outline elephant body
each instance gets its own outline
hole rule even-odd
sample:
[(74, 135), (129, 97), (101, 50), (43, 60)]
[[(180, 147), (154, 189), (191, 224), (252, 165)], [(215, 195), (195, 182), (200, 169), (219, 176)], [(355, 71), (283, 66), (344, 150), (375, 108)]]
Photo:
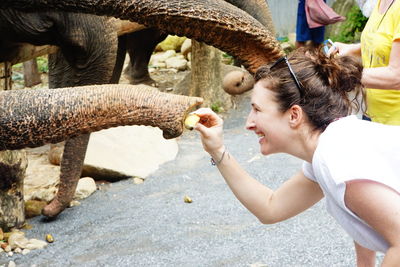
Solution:
[[(140, 34), (130, 33), (118, 37), (115, 27), (114, 20), (108, 17), (80, 13), (52, 11), (32, 12), (25, 12), (13, 9), (2, 9), (0, 13), (0, 34), (5, 37), (0, 40), (0, 61), (8, 61), (13, 62), (22, 44), (27, 43), (35, 45), (53, 45), (59, 47), (56, 53), (49, 55), (49, 88), (58, 88), (97, 84), (118, 83), (120, 76), (128, 45), (132, 45), (129, 49), (132, 59), (132, 74), (134, 83), (151, 81), (147, 69), (147, 63), (156, 44), (148, 49), (141, 39), (144, 34), (150, 35), (156, 33), (158, 38), (164, 36), (158, 30), (146, 29)], [(81, 130), (79, 135), (71, 133), (65, 144), (63, 156), (61, 161), (60, 182), (59, 190), (54, 201), (44, 208), (43, 212), (46, 216), (53, 217), (60, 213), (71, 201), (78, 181), (80, 177), (86, 150), (90, 135), (83, 135)], [(3, 132), (4, 137), (12, 138), (11, 132)], [(21, 105), (20, 109), (29, 114)], [(18, 142), (23, 148), (23, 142)], [(29, 142), (26, 146), (33, 146)], [(36, 132), (36, 137), (40, 134)], [(61, 139), (65, 141), (65, 136)]]
[[(54, 45), (60, 47), (56, 53), (49, 56), (49, 88), (58, 88), (96, 84), (106, 84), (112, 82), (113, 73), (117, 57), (118, 37), (113, 23), (110, 18), (88, 14), (52, 11), (32, 12), (24, 12), (12, 9), (2, 9), (0, 13), (0, 32), (4, 37), (0, 42), (0, 59), (13, 62), (13, 57), (22, 43), (29, 43), (35, 45)], [(73, 196), (78, 179), (79, 180), (87, 146), (89, 139), (89, 135), (80, 135), (66, 140), (60, 171), (60, 185), (59, 190), (55, 198), (43, 211), (46, 216), (55, 216), (67, 207)], [(29, 114), (21, 105), (20, 110)], [(14, 52), (9, 54), (7, 49)], [(23, 100), (19, 98), (18, 102)]]
[(13, 57), (18, 48), (24, 43), (29, 43), (35, 45), (54, 45), (60, 48), (62, 54), (71, 66), (76, 69), (76, 77), (67, 77), (74, 79), (74, 83), (92, 83), (95, 79), (89, 75), (95, 69), (108, 78), (98, 83), (108, 83), (115, 63), (117, 43), (117, 36), (114, 27), (109, 18), (94, 15), (75, 13), (57, 12), (53, 11), (33, 12), (23, 12), (12, 9), (2, 9), (0, 12), (0, 33), (2, 37), (0, 41), (0, 61), (13, 61)]

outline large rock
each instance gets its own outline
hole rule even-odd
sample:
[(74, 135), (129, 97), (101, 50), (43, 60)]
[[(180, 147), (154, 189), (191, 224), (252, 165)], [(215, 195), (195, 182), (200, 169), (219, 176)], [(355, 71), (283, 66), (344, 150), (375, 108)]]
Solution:
[(168, 50), (164, 52), (158, 52), (153, 54), (150, 59), (149, 64), (149, 65), (154, 66), (160, 63), (165, 63), (165, 61), (169, 58), (175, 57), (176, 55), (176, 54), (175, 50)]
[(162, 137), (162, 131), (158, 128), (146, 126), (123, 126), (92, 133), (89, 143), (84, 164), (84, 170), (82, 176), (88, 176), (97, 179), (110, 178), (106, 176), (114, 175), (116, 178), (138, 176), (144, 178), (159, 168), (159, 164), (172, 160), (176, 157), (178, 150), (178, 146), (175, 139), (167, 140)]
[(181, 50), (181, 54), (185, 56), (186, 58), (187, 59), (188, 59), (188, 55), (191, 51), (192, 43), (191, 44), (191, 39), (187, 39), (182, 43)]
[(167, 68), (171, 68), (175, 69), (179, 71), (183, 71), (187, 69), (187, 63), (188, 61), (182, 56), (184, 55), (180, 55), (180, 56), (169, 58), (165, 61), (166, 65)]
[[(153, 172), (158, 169), (159, 165), (175, 158), (178, 151), (178, 146), (175, 139), (167, 140), (162, 137), (162, 133), (160, 129), (146, 126), (126, 126), (101, 131), (92, 134), (90, 140), (83, 169), (82, 176), (88, 176), (100, 180), (117, 181), (128, 177), (137, 176), (144, 178)], [(60, 167), (49, 163), (47, 155), (50, 147), (47, 145), (42, 147), (31, 149), (27, 149), (28, 165), (24, 182), (24, 200), (40, 200), (48, 202), (53, 199), (57, 191), (57, 187), (59, 180)]]
[(88, 197), (93, 193), (95, 192), (97, 188), (95, 182), (93, 178), (89, 177), (84, 177), (79, 180), (77, 186), (74, 196), (75, 201), (76, 200), (80, 200), (84, 199)]
[(42, 200), (47, 202), (51, 201), (54, 197), (57, 191), (57, 186), (59, 182), (59, 177), (60, 167), (50, 164), (48, 160), (47, 153), (49, 149), (49, 146), (43, 146), (43, 147), (32, 149), (26, 149), (28, 158), (28, 165), (24, 182), (24, 197), (25, 201), (33, 199), (38, 200)]
[(173, 35), (168, 35), (166, 39), (158, 44), (156, 48), (154, 49), (157, 51), (164, 51), (171, 50), (180, 51), (182, 44), (186, 39), (186, 37), (181, 37)]

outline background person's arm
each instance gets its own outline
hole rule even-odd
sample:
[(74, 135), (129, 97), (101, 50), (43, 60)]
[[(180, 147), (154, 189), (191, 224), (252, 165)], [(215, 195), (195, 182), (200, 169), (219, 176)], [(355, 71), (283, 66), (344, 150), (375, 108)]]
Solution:
[(362, 81), (363, 85), (367, 88), (384, 89), (389, 89), (400, 90), (400, 40), (393, 41), (393, 43), (390, 55), (389, 65), (385, 67), (369, 68), (363, 70)]
[(361, 58), (361, 44), (359, 43), (353, 44), (349, 44), (338, 42), (334, 42), (334, 46), (331, 47), (328, 52), (328, 55), (332, 54), (336, 54), (336, 53), (340, 56), (353, 56)]

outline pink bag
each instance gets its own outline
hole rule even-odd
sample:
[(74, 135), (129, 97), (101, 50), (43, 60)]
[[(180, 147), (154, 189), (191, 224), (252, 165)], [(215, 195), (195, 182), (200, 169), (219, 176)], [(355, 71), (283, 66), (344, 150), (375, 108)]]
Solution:
[(307, 22), (310, 28), (314, 28), (342, 21), (344, 21), (346, 18), (338, 14), (322, 0), (305, 0), (305, 7)]

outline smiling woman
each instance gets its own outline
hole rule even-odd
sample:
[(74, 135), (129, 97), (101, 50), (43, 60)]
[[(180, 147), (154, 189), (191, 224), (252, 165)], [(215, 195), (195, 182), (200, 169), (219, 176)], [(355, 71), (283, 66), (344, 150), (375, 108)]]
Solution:
[[(261, 153), (265, 155), (281, 152), (290, 154), (304, 160), (302, 169), (275, 191), (262, 184), (250, 176), (227, 151), (223, 139), (223, 120), (209, 109), (201, 109), (194, 112), (202, 118), (195, 127), (200, 133), (204, 149), (211, 155), (225, 180), (237, 198), (263, 223), (276, 223), (292, 217), (311, 207), (325, 196), (329, 212), (354, 240), (357, 254), (357, 262), (359, 266), (375, 266), (375, 250), (386, 254), (382, 266), (396, 266), (400, 264), (400, 169), (397, 164), (400, 160), (400, 127), (389, 126), (361, 120), (351, 114), (353, 110), (360, 107), (356, 97), (354, 101), (349, 99), (348, 93), (362, 94), (361, 78), (362, 68), (359, 62), (351, 57), (326, 57), (322, 51), (307, 52), (299, 50), (288, 59), (280, 59), (274, 64), (261, 67), (254, 76), (256, 81), (251, 100), (251, 110), (246, 123), (246, 128), (258, 134)], [(377, 142), (375, 136), (384, 136)]]

